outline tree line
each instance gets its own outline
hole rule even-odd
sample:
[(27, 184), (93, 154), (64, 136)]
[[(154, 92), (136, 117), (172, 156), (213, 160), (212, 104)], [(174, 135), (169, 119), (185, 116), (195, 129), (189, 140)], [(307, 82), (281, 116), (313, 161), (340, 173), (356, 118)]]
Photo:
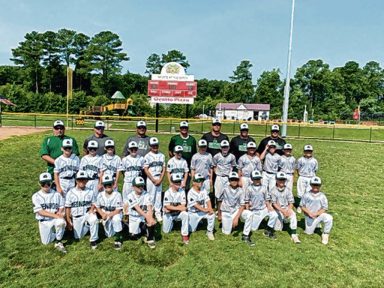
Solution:
[[(66, 72), (68, 66), (74, 70), (73, 81), (74, 94), (70, 104), (70, 113), (77, 113), (87, 107), (107, 104), (111, 102), (110, 96), (119, 89), (126, 97), (131, 97), (141, 114), (154, 115), (154, 109), (149, 105), (147, 95), (147, 82), (151, 74), (160, 72), (161, 68), (165, 63), (173, 61), (181, 64), (188, 70), (190, 63), (181, 51), (172, 50), (162, 54), (152, 53), (148, 58), (142, 74), (122, 72), (122, 63), (129, 60), (119, 36), (111, 31), (103, 31), (92, 36), (66, 29), (56, 31), (36, 32), (27, 33), (17, 47), (12, 50), (12, 66), (0, 66), (0, 93), (17, 105), (2, 108), (6, 111), (27, 112), (66, 112)], [(342, 66), (331, 69), (327, 63), (319, 59), (309, 61), (297, 69), (291, 81), (289, 119), (302, 119), (305, 105), (310, 118), (328, 120), (351, 119), (354, 110), (359, 106), (363, 118), (383, 117), (384, 99), (384, 71), (378, 62), (371, 61), (362, 66), (354, 61), (349, 61)], [(242, 60), (227, 80), (198, 79), (198, 95), (189, 112), (191, 116), (214, 111), (216, 104), (222, 102), (267, 103), (271, 104), (271, 118), (280, 119), (283, 101), (284, 76), (279, 69), (266, 70), (254, 80), (251, 70), (253, 66), (249, 60)], [(175, 115), (184, 115), (185, 105), (161, 105), (160, 112), (162, 116)]]

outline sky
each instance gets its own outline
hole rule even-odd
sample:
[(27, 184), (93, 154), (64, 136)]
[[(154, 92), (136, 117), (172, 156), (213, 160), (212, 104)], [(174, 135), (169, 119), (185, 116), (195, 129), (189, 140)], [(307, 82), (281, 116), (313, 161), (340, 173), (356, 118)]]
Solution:
[[(286, 75), (291, 8), (291, 0), (126, 0), (69, 0), (63, 1), (33, 0), (0, 0), (0, 65), (11, 65), (11, 49), (17, 47), (27, 33), (33, 31), (45, 32), (49, 30), (56, 31), (62, 28), (71, 29), (92, 36), (102, 31), (111, 31), (119, 35), (123, 43), (123, 49), (131, 59), (123, 64), (123, 72), (144, 73), (146, 60), (153, 53), (161, 54), (174, 49), (179, 50), (184, 54), (191, 65), (187, 72), (199, 79), (206, 78), (211, 79), (228, 80), (242, 60), (249, 60), (253, 65), (252, 72), (254, 80), (265, 70), (280, 69), (283, 79)], [(355, 61), (363, 65), (372, 60), (384, 65), (384, 0), (296, 0), (292, 58), (292, 73), (311, 59), (321, 59), (332, 67), (342, 66), (348, 61)]]

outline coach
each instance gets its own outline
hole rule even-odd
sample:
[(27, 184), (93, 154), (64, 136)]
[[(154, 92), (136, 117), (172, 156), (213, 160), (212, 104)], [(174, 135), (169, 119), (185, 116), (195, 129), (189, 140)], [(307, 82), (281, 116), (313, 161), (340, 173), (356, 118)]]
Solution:
[(230, 146), (230, 152), (235, 156), (237, 161), (242, 155), (243, 155), (247, 153), (247, 143), (250, 142), (256, 142), (253, 138), (249, 136), (248, 131), (249, 133), (249, 128), (247, 123), (242, 123), (240, 126), (240, 135), (237, 136), (231, 139)]
[(125, 145), (123, 149), (123, 157), (127, 156), (129, 153), (129, 146), (128, 146), (131, 141), (135, 141), (138, 145), (138, 155), (142, 156), (143, 157), (150, 151), (150, 147), (149, 142), (150, 137), (146, 135), (147, 128), (146, 126), (146, 122), (144, 121), (138, 121), (136, 125), (136, 135), (134, 136), (129, 137), (126, 141)]
[(183, 147), (182, 157), (187, 161), (188, 165), (188, 167), (190, 167), (192, 156), (197, 153), (197, 144), (196, 140), (193, 136), (189, 134), (189, 126), (188, 122), (184, 121), (180, 122), (180, 131), (179, 135), (173, 135), (168, 146), (169, 154), (170, 157), (174, 157), (173, 152), (175, 146), (179, 145)]
[(94, 127), (94, 134), (88, 137), (84, 142), (83, 146), (83, 150), (84, 154), (88, 154), (88, 149), (87, 151), (88, 146), (88, 142), (92, 140), (96, 141), (98, 143), (98, 147), (96, 151), (97, 155), (101, 156), (106, 153), (105, 148), (105, 140), (112, 139), (105, 134), (104, 133), (105, 127), (105, 123), (102, 121), (96, 121)]
[(207, 152), (211, 154), (213, 156), (212, 157), (221, 151), (220, 145), (221, 141), (225, 140), (229, 141), (229, 140), (228, 136), (222, 133), (221, 132), (221, 122), (219, 118), (213, 118), (212, 121), (212, 126), (211, 131), (203, 135), (201, 139), (202, 139), (206, 140), (208, 145)]
[(271, 130), (271, 135), (263, 139), (260, 143), (257, 149), (257, 153), (259, 157), (263, 152), (268, 142), (268, 141), (272, 140), (276, 142), (276, 151), (279, 155), (283, 155), (283, 147), (286, 143), (286, 141), (280, 137), (279, 133), (280, 131), (278, 130), (280, 130), (278, 125), (272, 125)]

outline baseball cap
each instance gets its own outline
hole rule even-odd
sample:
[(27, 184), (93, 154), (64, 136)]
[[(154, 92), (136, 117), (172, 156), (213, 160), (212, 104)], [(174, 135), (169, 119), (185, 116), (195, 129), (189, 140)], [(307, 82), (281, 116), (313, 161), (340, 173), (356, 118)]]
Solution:
[(305, 145), (304, 147), (304, 151), (313, 151), (313, 147), (310, 145)]
[(228, 180), (234, 179), (239, 180), (239, 176), (237, 172), (231, 172), (228, 177), (230, 179)]
[(41, 183), (45, 183), (52, 182), (52, 178), (51, 174), (47, 172), (44, 172), (40, 174), (39, 177), (39, 182)]
[(205, 181), (205, 177), (201, 174), (200, 173), (196, 173), (194, 176), (193, 180), (194, 182), (198, 182), (200, 183)]
[(183, 152), (183, 147), (179, 145), (178, 145), (174, 147), (174, 151), (175, 153), (182, 152)]
[(283, 147), (284, 150), (292, 150), (292, 145), (288, 143), (286, 143)]
[(285, 173), (283, 172), (278, 172), (276, 175), (276, 179), (279, 180), (287, 180), (287, 177)]
[(65, 126), (63, 121), (59, 120), (57, 120), (55, 121), (54, 122), (53, 126), (54, 128), (60, 126), (64, 127)]
[(92, 140), (88, 142), (87, 148), (90, 149), (88, 148), (93, 148), (97, 149), (98, 148), (98, 144), (97, 141), (93, 140)]
[(149, 141), (149, 144), (150, 146), (159, 145), (159, 140), (155, 137), (151, 137)]
[(207, 145), (207, 141), (203, 139), (202, 139), (198, 141), (198, 147), (206, 147)]
[(143, 178), (139, 176), (137, 178), (136, 176), (132, 182), (132, 185), (138, 187), (143, 187), (145, 186), (145, 182)]
[(221, 124), (221, 120), (218, 118), (213, 118), (212, 121), (212, 125), (215, 124)]
[(182, 182), (182, 178), (180, 174), (178, 173), (174, 174), (171, 175), (171, 180), (173, 183), (177, 183)]
[(105, 141), (105, 145), (103, 146), (108, 147), (114, 147), (115, 145), (114, 141), (111, 139), (109, 139)]
[(251, 141), (252, 142), (248, 142), (247, 145), (247, 149), (254, 148), (256, 148), (256, 146), (255, 142)]
[(272, 125), (271, 130), (272, 131), (279, 131), (280, 130), (278, 125), (274, 124), (276, 125)]
[(99, 128), (105, 128), (105, 123), (102, 121), (96, 121), (94, 126), (96, 129)]
[(273, 146), (276, 147), (276, 142), (273, 140), (269, 140), (268, 143), (269, 146)]
[(322, 183), (320, 177), (314, 176), (316, 177), (311, 178), (310, 183), (310, 185), (321, 185)]
[(103, 174), (102, 180), (102, 184), (104, 185), (111, 184), (115, 181), (113, 181), (113, 177), (111, 175), (107, 174), (106, 174), (104, 176)]
[(240, 130), (249, 130), (248, 124), (246, 123), (242, 123), (240, 126)]
[(129, 149), (134, 148), (138, 148), (138, 146), (137, 142), (133, 141), (130, 141), (132, 142), (129, 142), (128, 147)]
[(136, 125), (137, 128), (142, 127), (146, 127), (146, 122), (141, 120), (142, 121), (138, 121)]
[(76, 180), (81, 179), (88, 179), (88, 177), (85, 171), (81, 170), (79, 170), (76, 174)]
[(187, 127), (189, 127), (189, 125), (187, 121), (183, 121), (181, 122), (180, 123), (180, 128)]
[(69, 147), (73, 147), (73, 140), (71, 139), (64, 139), (62, 143), (62, 147), (64, 148)]
[(228, 141), (226, 140), (222, 140), (220, 144), (221, 149), (222, 148), (225, 147), (229, 147), (230, 145)]
[(252, 171), (251, 175), (251, 179), (253, 180), (262, 179), (262, 174), (257, 170), (253, 170), (255, 171)]

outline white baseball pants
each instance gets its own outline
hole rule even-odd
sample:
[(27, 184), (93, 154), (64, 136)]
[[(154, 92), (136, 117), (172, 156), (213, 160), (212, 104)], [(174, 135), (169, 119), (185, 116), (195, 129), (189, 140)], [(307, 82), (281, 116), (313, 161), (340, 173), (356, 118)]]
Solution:
[(98, 189), (98, 185), (99, 181), (98, 179), (93, 179), (95, 180), (88, 180), (86, 184), (86, 187), (91, 190), (92, 190), (95, 197), (97, 198), (98, 193), (99, 193)]
[(293, 174), (286, 174), (287, 177), (286, 186), (287, 187), (292, 191), (293, 191), (293, 181), (294, 179)]
[(304, 233), (309, 234), (313, 234), (315, 229), (317, 228), (319, 224), (323, 224), (324, 225), (323, 229), (323, 233), (328, 234), (329, 234), (332, 228), (333, 224), (333, 216), (327, 213), (322, 213), (322, 214), (314, 219), (307, 216), (305, 216), (305, 229)]
[(209, 178), (205, 180), (202, 185), (201, 190), (205, 189), (209, 195), (210, 191), (210, 180)]
[(74, 238), (76, 239), (80, 239), (83, 237), (90, 231), (90, 242), (97, 241), (98, 239), (98, 234), (99, 222), (97, 218), (96, 214), (86, 213), (85, 215), (75, 218), (77, 217), (72, 217), (72, 221), (74, 234)]
[(220, 199), (221, 196), (224, 188), (229, 182), (228, 177), (224, 176), (218, 176), (217, 174), (214, 186), (215, 190), (215, 197), (218, 199)]
[(115, 235), (116, 232), (121, 232), (122, 230), (122, 218), (121, 213), (119, 214), (117, 214), (107, 220), (102, 220), (101, 223), (102, 223), (104, 228), (105, 234), (107, 237), (111, 237)]
[(173, 221), (180, 221), (182, 222), (181, 227), (181, 235), (184, 236), (188, 236), (188, 214), (186, 211), (182, 211), (177, 215), (173, 215), (170, 213), (163, 213), (163, 220), (162, 229), (164, 233), (168, 233), (172, 230), (173, 226)]
[(252, 223), (251, 230), (254, 231), (258, 230), (260, 225), (263, 220), (267, 217), (269, 218), (268, 221), (267, 225), (271, 228), (274, 228), (275, 226), (276, 221), (278, 217), (277, 213), (274, 211), (269, 211), (268, 208), (265, 208), (261, 210), (256, 210), (252, 211)]
[[(161, 193), (162, 195), (162, 184), (158, 185), (160, 186), (155, 186), (152, 181), (148, 178), (147, 179), (147, 191), (149, 194), (153, 202), (153, 205), (156, 217), (160, 217), (161, 216), (162, 204)], [(159, 177), (154, 177), (155, 179), (159, 179)]]
[[(222, 211), (222, 230), (223, 234), (229, 235), (232, 231), (233, 226), (232, 225), (233, 221), (237, 214), (239, 210), (238, 208), (234, 213), (230, 213), (228, 212)], [(243, 232), (244, 235), (249, 235), (251, 229), (252, 219), (252, 212), (248, 210), (244, 210), (242, 213), (240, 218), (244, 221), (244, 225)]]
[(60, 178), (59, 180), (61, 188), (62, 188), (63, 192), (63, 197), (65, 198), (66, 195), (69, 190), (75, 187), (75, 180), (73, 179), (64, 179)]
[(207, 231), (209, 232), (213, 232), (215, 220), (215, 214), (210, 214), (200, 211), (198, 212), (190, 212), (188, 213), (189, 219), (189, 231), (192, 232), (196, 231), (198, 225), (202, 219), (207, 219)]
[(269, 193), (276, 185), (276, 175), (274, 174), (270, 174), (264, 171), (262, 173), (263, 179), (262, 181), (263, 187), (264, 185)]
[(248, 177), (242, 176), (241, 178), (242, 188), (244, 192), (246, 192), (248, 187), (252, 184), (252, 181), (250, 177)]
[(54, 241), (55, 239), (59, 241), (63, 238), (63, 235), (65, 230), (66, 224), (65, 220), (61, 218), (59, 219), (54, 219), (46, 221), (40, 221), (39, 224), (39, 230), (42, 244), (46, 245)]
[(128, 196), (132, 191), (132, 183), (124, 182), (123, 187), (122, 194), (123, 202), (126, 202), (128, 200)]
[(274, 229), (277, 231), (282, 231), (284, 222), (289, 222), (290, 226), (289, 226), (291, 230), (293, 230), (297, 229), (297, 219), (296, 214), (292, 209), (290, 216), (286, 218), (280, 211), (275, 210), (277, 214), (278, 217), (277, 217)]
[(145, 223), (145, 218), (141, 216), (133, 216), (129, 215), (129, 233), (132, 234), (136, 235), (141, 233), (140, 225), (141, 223)]
[(310, 181), (312, 177), (299, 176), (298, 178), (297, 185), (297, 195), (300, 199), (306, 192), (310, 191)]

